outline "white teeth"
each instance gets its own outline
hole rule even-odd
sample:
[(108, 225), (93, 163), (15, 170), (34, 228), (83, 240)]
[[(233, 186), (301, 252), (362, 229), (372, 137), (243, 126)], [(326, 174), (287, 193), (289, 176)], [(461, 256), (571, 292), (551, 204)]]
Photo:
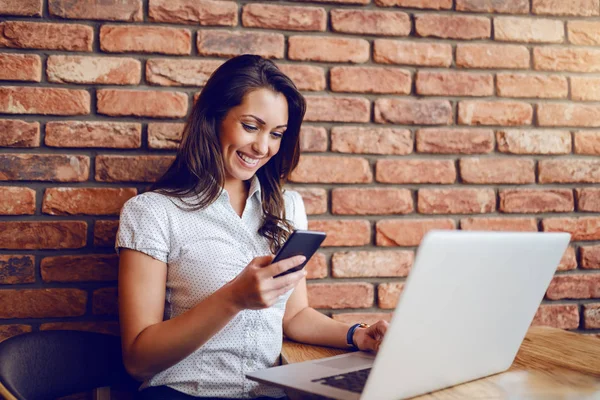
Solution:
[(257, 164), (259, 160), (248, 157), (243, 154), (238, 152), (237, 154), (239, 155), (241, 159), (245, 161), (247, 163), (251, 165), (255, 165)]

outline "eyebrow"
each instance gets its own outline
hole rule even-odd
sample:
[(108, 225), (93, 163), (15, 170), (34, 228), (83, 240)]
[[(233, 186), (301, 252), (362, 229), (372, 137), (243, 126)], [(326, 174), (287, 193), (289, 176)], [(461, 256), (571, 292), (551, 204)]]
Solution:
[[(241, 116), (247, 116), (251, 117), (255, 119), (260, 123), (264, 125), (266, 124), (263, 120), (256, 116), (251, 114), (245, 114)], [(287, 127), (287, 124), (283, 125), (281, 125), (274, 127), (277, 128), (283, 128)]]

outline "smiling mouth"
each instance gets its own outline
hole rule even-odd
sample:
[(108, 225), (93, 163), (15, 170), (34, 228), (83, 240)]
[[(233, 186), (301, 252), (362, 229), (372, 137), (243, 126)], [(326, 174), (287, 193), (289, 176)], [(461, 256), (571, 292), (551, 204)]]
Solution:
[(243, 163), (244, 164), (249, 167), (253, 167), (257, 165), (258, 164), (260, 160), (258, 159), (252, 158), (245, 155), (239, 152), (236, 152), (236, 153), (238, 157)]

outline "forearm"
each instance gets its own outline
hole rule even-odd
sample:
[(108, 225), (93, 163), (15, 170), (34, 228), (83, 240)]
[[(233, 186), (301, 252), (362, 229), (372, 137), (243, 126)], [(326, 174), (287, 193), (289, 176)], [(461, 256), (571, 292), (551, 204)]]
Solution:
[(188, 311), (174, 318), (150, 326), (143, 330), (135, 339), (125, 360), (128, 371), (138, 379), (146, 379), (170, 367), (185, 358), (204, 344), (231, 321), (240, 311), (230, 300), (229, 287), (226, 285)]
[(286, 336), (295, 341), (315, 345), (319, 345), (347, 349), (346, 335), (348, 330), (351, 325), (334, 320), (326, 316), (310, 307), (306, 307), (295, 315), (284, 328), (284, 332)]

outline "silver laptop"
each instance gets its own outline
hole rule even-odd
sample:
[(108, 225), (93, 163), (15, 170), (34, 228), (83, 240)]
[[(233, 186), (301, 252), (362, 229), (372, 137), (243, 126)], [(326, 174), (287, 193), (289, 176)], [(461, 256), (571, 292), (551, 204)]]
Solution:
[(336, 399), (363, 399), (392, 400), (408, 398), (487, 376), (507, 370), (511, 365), (570, 240), (569, 233), (444, 231), (431, 231), (423, 239), (384, 340), (376, 357), (369, 353), (357, 352), (316, 360), (275, 367), (247, 374), (248, 378), (264, 383)]

